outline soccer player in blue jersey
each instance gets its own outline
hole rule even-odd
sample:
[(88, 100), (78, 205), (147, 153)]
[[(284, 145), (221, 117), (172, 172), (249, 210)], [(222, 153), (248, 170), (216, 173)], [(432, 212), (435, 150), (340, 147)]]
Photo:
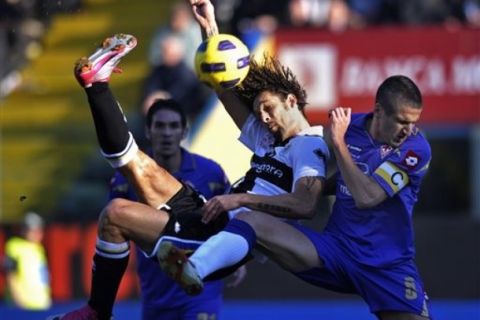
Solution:
[[(352, 116), (349, 108), (335, 108), (331, 114), (331, 126), (333, 145), (339, 171), (325, 184), (325, 193), (333, 189), (337, 197), (328, 224), (323, 232), (318, 232), (294, 223), (282, 221), (278, 217), (297, 217), (288, 203), (273, 195), (277, 202), (270, 202), (268, 198), (247, 194), (218, 196), (209, 201), (204, 209), (204, 217), (210, 217), (226, 210), (242, 210), (227, 225), (225, 229), (202, 244), (189, 259), (167, 241), (162, 244), (158, 253), (161, 266), (169, 274), (175, 277), (186, 290), (191, 293), (190, 287), (201, 287), (205, 277), (220, 268), (235, 264), (255, 248), (260, 250), (286, 270), (309, 283), (334, 291), (359, 294), (368, 304), (372, 313), (382, 320), (417, 320), (430, 318), (428, 301), (414, 261), (412, 218), (413, 207), (417, 199), (420, 183), (428, 168), (431, 156), (429, 144), (415, 125), (423, 109), (421, 93), (413, 81), (404, 76), (393, 76), (386, 79), (378, 89), (373, 113)], [(253, 110), (262, 116), (265, 108), (276, 109), (271, 100), (266, 103), (262, 85), (258, 85), (262, 74), (248, 75), (236, 93), (241, 96), (253, 97)], [(209, 0), (190, 0), (195, 15), (206, 36), (218, 33), (213, 7)], [(228, 110), (235, 121), (245, 126), (242, 131), (249, 129), (241, 110), (246, 113), (248, 109), (237, 102), (235, 91), (217, 92)], [(305, 150), (294, 150), (290, 157), (304, 159)], [(310, 203), (319, 199), (311, 198), (306, 200)]]
[[(146, 116), (146, 128), (145, 132), (151, 148), (151, 156), (160, 166), (164, 168), (179, 180), (191, 185), (209, 200), (213, 196), (225, 193), (229, 187), (229, 182), (222, 168), (214, 161), (188, 151), (179, 144), (187, 136), (187, 120), (182, 108), (177, 102), (171, 99), (157, 99), (148, 110)], [(202, 294), (194, 297), (186, 295), (178, 285), (161, 271), (156, 260), (145, 257), (141, 250), (137, 248), (137, 271), (140, 281), (142, 300), (142, 319), (147, 320), (153, 319), (178, 320), (218, 319), (222, 300), (223, 281), (219, 280), (208, 282)], [(110, 200), (117, 198), (123, 198), (135, 201), (137, 200), (134, 190), (130, 186), (126, 178), (121, 173), (116, 172), (111, 182)], [(245, 275), (244, 266), (236, 275)], [(235, 283), (242, 280), (235, 278)]]

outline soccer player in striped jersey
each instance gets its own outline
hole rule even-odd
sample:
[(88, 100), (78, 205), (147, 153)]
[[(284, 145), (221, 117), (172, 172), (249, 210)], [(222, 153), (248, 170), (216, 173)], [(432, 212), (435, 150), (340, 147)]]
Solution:
[[(112, 199), (99, 218), (98, 237), (92, 275), (92, 287), (89, 302), (84, 308), (51, 319), (55, 320), (88, 319), (110, 319), (117, 289), (128, 262), (129, 241), (133, 241), (149, 258), (156, 255), (159, 259), (159, 245), (164, 242), (172, 246), (172, 242), (163, 240), (175, 238), (174, 244), (195, 247), (224, 228), (228, 220), (227, 212), (212, 211), (203, 217), (199, 214), (204, 205), (201, 197), (190, 187), (180, 182), (152, 159), (138, 148), (127, 126), (120, 108), (108, 86), (108, 81), (120, 59), (136, 46), (136, 39), (129, 35), (117, 35), (106, 40), (98, 50), (89, 57), (80, 59), (75, 68), (75, 76), (86, 92), (102, 154), (114, 168), (118, 169), (135, 189), (141, 203), (120, 199)], [(252, 168), (237, 189), (237, 195), (249, 196), (247, 191), (257, 193), (250, 196), (261, 197), (253, 207), (288, 218), (308, 218), (314, 215), (325, 177), (328, 149), (322, 138), (322, 126), (311, 127), (305, 117), (303, 109), (306, 104), (306, 94), (291, 71), (274, 59), (267, 59), (265, 65), (251, 63), (252, 80), (259, 75), (268, 82), (262, 83), (262, 95), (249, 96), (248, 92), (257, 92), (257, 88), (249, 88), (242, 96), (259, 105), (254, 113), (240, 108), (236, 123), (245, 128), (240, 139), (257, 154), (252, 162)], [(192, 286), (188, 285), (189, 279), (181, 279), (189, 293), (196, 293), (204, 289), (192, 278)], [(247, 260), (247, 256), (227, 268), (222, 268), (214, 277), (233, 271)], [(211, 204), (220, 203), (231, 198), (215, 197)], [(300, 150), (309, 156), (298, 157)]]
[(206, 199), (187, 183), (183, 183), (158, 164), (155, 160), (139, 149), (127, 126), (126, 119), (108, 84), (112, 72), (118, 71), (117, 65), (122, 57), (129, 53), (137, 44), (136, 38), (126, 34), (118, 34), (105, 40), (94, 53), (87, 58), (81, 58), (75, 65), (74, 74), (80, 85), (84, 88), (89, 104), (102, 154), (113, 168), (117, 169), (128, 181), (133, 188), (140, 202), (117, 198), (111, 200), (100, 215), (98, 223), (98, 233), (92, 271), (92, 283), (89, 302), (83, 307), (63, 315), (52, 316), (47, 319), (56, 320), (108, 320), (112, 318), (112, 312), (117, 290), (128, 263), (131, 240), (147, 257), (155, 259), (159, 244), (165, 237), (186, 249), (193, 249), (210, 236), (222, 230), (228, 220), (226, 212), (207, 225), (202, 222), (201, 210)]

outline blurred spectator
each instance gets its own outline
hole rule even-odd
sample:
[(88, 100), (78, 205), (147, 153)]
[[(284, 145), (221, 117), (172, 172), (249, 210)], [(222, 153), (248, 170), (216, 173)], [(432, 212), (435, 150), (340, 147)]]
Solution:
[(236, 3), (237, 6), (232, 15), (230, 31), (248, 42), (248, 38), (257, 33), (264, 35), (273, 33), (279, 26), (302, 27), (316, 27), (327, 28), (331, 30), (338, 31), (346, 29), (349, 24), (350, 16), (350, 11), (347, 3), (343, 0), (283, 0), (275, 1), (261, 0), (253, 2), (244, 0), (238, 0)]
[(397, 1), (398, 11), (400, 15), (400, 23), (411, 25), (432, 24), (440, 24), (454, 19), (450, 6), (447, 0), (425, 0), (421, 1), (413, 0), (405, 0), (401, 2)]
[(465, 0), (464, 3), (463, 8), (466, 20), (466, 22), (472, 26), (479, 27), (480, 27), (480, 0)]
[[(354, 27), (362, 27), (368, 25), (375, 24), (379, 23), (380, 18), (391, 21), (393, 19), (389, 16), (395, 10), (383, 9), (388, 6), (387, 1), (383, 0), (371, 0), (367, 1), (363, 0), (348, 0), (347, 4), (350, 9), (351, 15), (351, 25)], [(384, 10), (386, 12), (381, 12)]]
[(333, 31), (340, 31), (345, 29), (349, 24), (350, 18), (350, 11), (347, 3), (343, 0), (290, 0), (289, 7), (289, 21), (291, 26), (300, 27), (318, 27), (327, 28)]
[(241, 37), (245, 41), (249, 41), (249, 37), (274, 33), (278, 27), (293, 27), (297, 28), (306, 27), (324, 28), (333, 31), (341, 31), (351, 28), (360, 28), (373, 25), (400, 24), (414, 25), (435, 24), (455, 25), (466, 24), (473, 26), (480, 26), (480, 0), (337, 0), (281, 0), (277, 1), (259, 0), (253, 2), (246, 0), (218, 0), (214, 2), (218, 11), (222, 13), (222, 29)]
[(289, 0), (279, 0), (275, 1), (265, 0), (248, 1), (242, 0), (238, 0), (235, 4), (236, 6), (234, 10), (230, 22), (229, 32), (242, 38), (246, 43), (249, 48), (251, 48), (246, 38), (259, 34), (270, 34), (274, 32), (279, 25), (285, 25), (288, 20), (288, 6)]
[(154, 92), (161, 93), (161, 98), (172, 98), (185, 108), (183, 111), (187, 114), (189, 121), (193, 119), (203, 106), (210, 91), (200, 82), (192, 69), (188, 67), (185, 61), (185, 53), (184, 42), (176, 36), (172, 35), (167, 35), (161, 43), (162, 63), (152, 69), (151, 73), (147, 77), (145, 82), (142, 101)]
[(51, 305), (51, 300), (48, 268), (46, 256), (42, 241), (44, 234), (44, 221), (37, 213), (29, 212), (24, 216), (22, 228), (21, 236), (16, 236), (9, 239), (6, 244), (4, 265), (7, 275), (7, 283), (10, 296), (13, 303), (20, 308), (31, 310), (41, 310), (48, 309)]
[(194, 57), (196, 50), (202, 41), (200, 29), (193, 19), (191, 11), (184, 0), (174, 4), (170, 13), (168, 22), (157, 29), (154, 34), (150, 44), (149, 55), (150, 64), (154, 67), (164, 63), (165, 56), (163, 43), (171, 36), (175, 36), (182, 43), (185, 53), (183, 59), (188, 67), (189, 67), (193, 70)]
[(24, 66), (27, 62), (38, 57), (41, 53), (43, 47), (42, 40), (54, 14), (58, 12), (73, 12), (79, 9), (82, 4), (82, 0), (67, 0), (63, 1), (49, 0), (0, 0), (0, 62), (0, 98), (4, 97), (17, 88), (21, 83), (21, 76), (18, 70)]
[(290, 19), (290, 25), (295, 27), (299, 27), (312, 26), (318, 27), (327, 25), (329, 19), (329, 15), (332, 1), (328, 0), (327, 1), (305, 0), (291, 0), (289, 4)]
[(471, 23), (467, 18), (467, 9), (468, 3), (477, 2), (479, 0), (425, 0), (421, 1), (415, 0), (348, 0), (347, 2), (353, 17), (352, 21), (360, 22), (353, 25), (375, 25), (394, 24), (417, 25), (430, 25), (435, 24), (458, 25), (464, 23)]

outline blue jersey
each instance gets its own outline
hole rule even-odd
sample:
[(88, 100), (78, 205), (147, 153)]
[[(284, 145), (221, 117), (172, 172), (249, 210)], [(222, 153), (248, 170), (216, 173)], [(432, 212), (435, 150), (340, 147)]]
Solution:
[[(215, 281), (207, 282), (201, 295), (193, 297), (187, 296), (181, 288), (175, 282), (162, 272), (156, 261), (145, 257), (143, 253), (137, 247), (137, 271), (139, 276), (142, 295), (144, 318), (148, 314), (152, 314), (153, 310), (179, 307), (186, 303), (194, 303), (201, 300), (203, 304), (207, 299), (219, 299), (223, 289), (223, 281)], [(176, 178), (186, 183), (191, 185), (208, 199), (216, 195), (225, 193), (229, 187), (228, 179), (219, 164), (207, 158), (194, 154), (182, 149), (182, 161), (180, 170), (173, 174)], [(111, 184), (110, 199), (117, 198), (124, 198), (132, 200), (137, 200), (134, 190), (129, 185), (127, 181), (118, 171), (112, 179)]]
[(422, 179), (427, 171), (431, 156), (430, 145), (416, 127), (413, 132), (400, 147), (394, 148), (373, 140), (366, 128), (366, 121), (372, 114), (353, 114), (345, 139), (352, 158), (357, 165), (364, 173), (372, 178), (384, 189), (388, 196), (384, 202), (372, 208), (364, 209), (358, 209), (341, 175), (337, 175), (336, 194), (337, 200), (334, 205), (333, 212), (326, 227), (325, 232), (337, 238), (347, 252), (359, 263), (374, 266), (386, 266), (413, 258), (414, 252), (412, 217), (413, 208), (416, 201)]

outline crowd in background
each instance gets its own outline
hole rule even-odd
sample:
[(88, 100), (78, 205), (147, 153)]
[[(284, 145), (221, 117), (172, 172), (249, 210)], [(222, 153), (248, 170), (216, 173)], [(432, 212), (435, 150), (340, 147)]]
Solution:
[(372, 25), (400, 24), (407, 25), (452, 24), (466, 24), (478, 27), (480, 23), (480, 0), (425, 0), (421, 1), (413, 0), (280, 0), (276, 1), (260, 0), (254, 2), (243, 0), (216, 0), (215, 5), (223, 28), (235, 34), (241, 34), (256, 28), (265, 33), (273, 32), (277, 27), (317, 27), (335, 31), (340, 31), (350, 28), (359, 28)]
[(68, 0), (64, 1), (46, 0), (0, 0), (0, 99), (7, 95), (17, 87), (21, 81), (21, 77), (18, 70), (27, 62), (39, 56), (42, 51), (42, 40), (48, 28), (52, 18), (57, 12), (73, 12), (81, 7), (82, 0)]
[[(215, 0), (214, 3), (222, 32), (231, 33), (240, 37), (250, 46), (250, 40), (259, 35), (272, 34), (277, 28), (286, 27), (291, 28), (314, 27), (338, 32), (349, 29), (370, 26), (402, 24), (407, 25), (417, 25), (444, 24), (448, 26), (468, 25), (480, 27), (480, 0), (299, 0), (258, 0), (254, 1), (240, 0)], [(154, 92), (160, 97), (171, 97), (183, 104), (191, 121), (205, 102), (207, 94), (204, 86), (199, 85), (193, 70), (194, 53), (202, 37), (185, 2), (180, 0), (172, 9), (167, 22), (156, 30), (150, 44), (149, 57), (152, 72), (147, 76), (144, 86), (143, 101)]]
[[(253, 33), (268, 34), (273, 32), (279, 27), (316, 27), (334, 31), (339, 31), (373, 25), (398, 24), (414, 25), (437, 24), (446, 24), (450, 26), (465, 24), (476, 27), (480, 26), (480, 0), (279, 0), (275, 1), (263, 0), (250, 1), (242, 0), (216, 0), (214, 2), (222, 31), (241, 36)], [(151, 71), (145, 84), (143, 99), (153, 92), (159, 90), (165, 96), (169, 95), (186, 105), (187, 112), (195, 116), (194, 112), (201, 103), (205, 102), (205, 91), (197, 86), (193, 69), (193, 56), (200, 39), (200, 34), (192, 20), (190, 11), (186, 10), (184, 1), (179, 1), (172, 9), (169, 21), (158, 28), (153, 36), (148, 59), (151, 65)], [(0, 0), (0, 88), (0, 99), (7, 95), (21, 83), (19, 69), (27, 62), (38, 56), (42, 50), (42, 39), (53, 16), (59, 12), (76, 12), (82, 7), (82, 0), (57, 1), (53, 0)], [(192, 91), (197, 92), (187, 97), (179, 91)], [(186, 87), (190, 90), (178, 90), (178, 87)], [(198, 95), (199, 99), (193, 100)]]

